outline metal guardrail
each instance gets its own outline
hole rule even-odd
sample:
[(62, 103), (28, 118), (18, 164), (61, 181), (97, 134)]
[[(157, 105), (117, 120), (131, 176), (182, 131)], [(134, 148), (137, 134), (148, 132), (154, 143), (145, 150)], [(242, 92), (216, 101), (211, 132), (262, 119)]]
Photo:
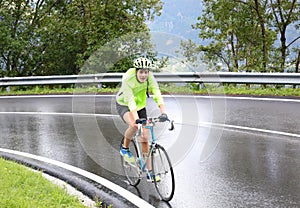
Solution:
[[(158, 82), (188, 83), (225, 83), (248, 84), (272, 84), (295, 85), (300, 85), (300, 73), (245, 73), (223, 72), (205, 72), (201, 73), (191, 72), (185, 72), (181, 73), (154, 73), (155, 76)], [(72, 84), (89, 84), (112, 83), (117, 83), (121, 82), (122, 77), (123, 73), (104, 73), (102, 74), (74, 75), (48, 76), (17, 77), (10, 77), (0, 78), (0, 86), (3, 87), (11, 86), (42, 85)]]

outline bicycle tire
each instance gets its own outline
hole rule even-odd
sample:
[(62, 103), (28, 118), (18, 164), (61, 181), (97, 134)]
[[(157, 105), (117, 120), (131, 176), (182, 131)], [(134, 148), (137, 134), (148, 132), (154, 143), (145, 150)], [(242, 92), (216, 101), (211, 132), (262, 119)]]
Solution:
[(161, 146), (157, 144), (156, 143), (155, 149), (152, 153), (152, 169), (154, 177), (158, 175), (162, 179), (159, 181), (154, 180), (154, 184), (157, 191), (162, 200), (167, 202), (171, 200), (173, 197), (175, 189), (175, 183), (174, 174), (171, 162), (169, 157), (165, 149)]
[[(123, 156), (121, 154), (121, 162), (124, 174), (126, 177), (129, 184), (133, 186), (137, 186), (140, 182), (141, 177), (140, 176), (140, 172), (138, 163), (136, 160), (135, 164), (131, 164), (125, 161)], [(135, 158), (139, 158), (139, 154), (138, 153), (136, 144), (134, 140), (131, 140), (130, 145), (129, 143), (129, 148), (131, 151), (134, 157)], [(121, 147), (124, 141), (124, 137), (121, 142), (120, 147)]]

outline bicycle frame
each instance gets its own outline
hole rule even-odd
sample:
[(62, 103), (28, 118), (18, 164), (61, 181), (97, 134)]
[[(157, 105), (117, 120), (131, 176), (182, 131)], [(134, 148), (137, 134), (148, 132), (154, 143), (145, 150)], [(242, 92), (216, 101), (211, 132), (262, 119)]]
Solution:
[(149, 159), (152, 152), (155, 147), (156, 141), (157, 140), (154, 134), (154, 130), (153, 125), (155, 124), (151, 122), (151, 123), (148, 124), (143, 126), (143, 124), (138, 124), (138, 130), (135, 136), (134, 135), (134, 139), (136, 143), (137, 144), (138, 144), (138, 140), (142, 133), (143, 128), (148, 129), (150, 130), (151, 138), (151, 142), (149, 150), (145, 158), (145, 162), (143, 159), (143, 155), (141, 152), (139, 145), (137, 145), (137, 149), (139, 156), (138, 160), (139, 162), (140, 168), (142, 172), (146, 172), (147, 170), (146, 168), (148, 159)]
[[(132, 144), (135, 157), (135, 162), (127, 162), (126, 163), (122, 155), (122, 161), (124, 172), (128, 180), (129, 184), (134, 186), (138, 185), (144, 173), (148, 175), (147, 180), (153, 182), (155, 186), (157, 192), (163, 201), (170, 201), (174, 194), (175, 187), (174, 174), (171, 161), (166, 151), (162, 146), (157, 143), (157, 139), (154, 133), (154, 127), (157, 122), (161, 122), (168, 121), (171, 125), (170, 131), (174, 129), (173, 121), (168, 120), (162, 120), (159, 118), (148, 118), (148, 123), (146, 119), (140, 119), (136, 120), (136, 124), (138, 125), (138, 129), (136, 133), (133, 138)], [(139, 139), (143, 132), (143, 129), (149, 129), (151, 136), (151, 141), (149, 138), (150, 147), (148, 152), (144, 156), (141, 150), (139, 142)], [(150, 161), (151, 163), (151, 169), (148, 170), (147, 163), (150, 167)], [(123, 138), (121, 145), (124, 143)], [(162, 180), (164, 182), (159, 182)]]

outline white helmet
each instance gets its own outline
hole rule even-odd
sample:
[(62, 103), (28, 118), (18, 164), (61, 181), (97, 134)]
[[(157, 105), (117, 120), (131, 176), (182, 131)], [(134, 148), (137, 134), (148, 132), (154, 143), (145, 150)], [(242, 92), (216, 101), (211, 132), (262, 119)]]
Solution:
[(141, 58), (137, 58), (134, 62), (134, 67), (138, 69), (148, 69), (152, 68), (152, 61), (144, 57), (139, 57)]

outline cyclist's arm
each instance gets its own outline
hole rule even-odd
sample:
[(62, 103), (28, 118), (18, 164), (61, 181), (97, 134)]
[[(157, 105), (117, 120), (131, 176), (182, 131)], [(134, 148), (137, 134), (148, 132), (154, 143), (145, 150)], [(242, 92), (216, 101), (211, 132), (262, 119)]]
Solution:
[(165, 104), (164, 106), (164, 104), (160, 104), (159, 106), (161, 114), (166, 114)]

